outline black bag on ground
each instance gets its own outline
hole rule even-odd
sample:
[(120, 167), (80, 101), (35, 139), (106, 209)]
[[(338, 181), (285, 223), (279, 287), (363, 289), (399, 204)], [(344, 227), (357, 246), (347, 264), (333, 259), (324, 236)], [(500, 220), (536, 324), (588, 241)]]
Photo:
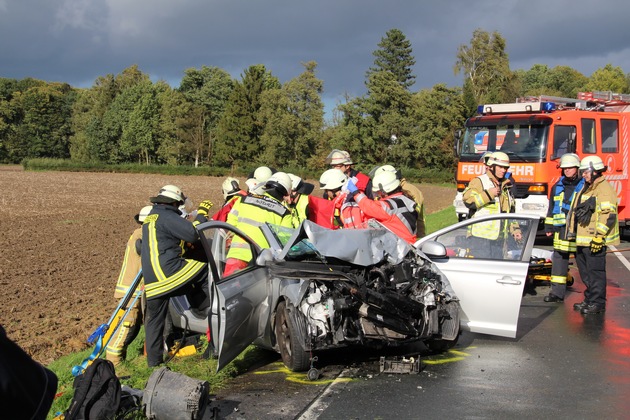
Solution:
[(87, 420), (114, 419), (120, 406), (121, 394), (121, 385), (119, 380), (116, 375), (113, 363), (105, 359), (97, 358), (86, 369), (83, 374), (76, 377), (73, 383), (74, 395), (69, 408), (65, 413), (65, 420)]

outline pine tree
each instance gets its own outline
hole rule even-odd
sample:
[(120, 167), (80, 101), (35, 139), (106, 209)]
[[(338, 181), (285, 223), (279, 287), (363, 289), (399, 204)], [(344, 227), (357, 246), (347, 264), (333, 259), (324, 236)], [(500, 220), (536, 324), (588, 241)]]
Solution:
[(411, 43), (399, 29), (390, 29), (386, 34), (378, 45), (379, 48), (372, 53), (375, 57), (374, 63), (375, 67), (370, 67), (365, 78), (369, 81), (371, 73), (382, 71), (389, 71), (394, 74), (395, 78), (405, 89), (409, 89), (415, 82), (415, 77), (412, 73), (412, 68), (416, 63), (412, 53)]

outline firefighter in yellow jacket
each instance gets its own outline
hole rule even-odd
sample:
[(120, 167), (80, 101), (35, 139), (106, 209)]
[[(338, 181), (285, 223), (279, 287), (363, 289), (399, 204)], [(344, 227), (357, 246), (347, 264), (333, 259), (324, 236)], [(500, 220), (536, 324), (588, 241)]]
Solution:
[(585, 181), (585, 186), (572, 204), (569, 214), (569, 231), (574, 234), (577, 247), (576, 256), (576, 261), (582, 281), (586, 287), (583, 301), (574, 305), (574, 310), (578, 310), (583, 314), (594, 314), (604, 312), (606, 303), (606, 250), (608, 245), (616, 245), (620, 243), (617, 208), (617, 195), (613, 187), (602, 175), (607, 169), (600, 157), (592, 155), (585, 157), (581, 160), (579, 169)]
[[(142, 322), (141, 300), (139, 298), (131, 309), (130, 308), (124, 322), (112, 337), (106, 349), (106, 359), (117, 365), (121, 363), (125, 358), (128, 345), (136, 338), (140, 329)], [(127, 243), (122, 266), (120, 271), (115, 290), (114, 297), (117, 302), (125, 296), (141, 268), (141, 260), (140, 256), (142, 236), (142, 228), (140, 225), (132, 234)], [(152, 206), (144, 206), (135, 217), (136, 222), (141, 225), (152, 210)]]
[[(510, 163), (508, 155), (503, 152), (493, 152), (487, 162), (487, 172), (471, 180), (463, 194), (464, 203), (469, 209), (469, 217), (476, 217), (501, 213), (513, 213), (515, 209), (515, 201), (513, 193), (515, 184), (508, 170)], [(504, 259), (502, 255), (496, 254), (503, 251), (503, 245), (499, 251), (497, 247), (507, 237), (507, 232), (517, 243), (523, 239), (518, 223), (511, 223), (507, 226), (501, 226), (499, 220), (473, 224), (469, 234), (484, 241), (474, 250), (474, 256), (480, 258)]]

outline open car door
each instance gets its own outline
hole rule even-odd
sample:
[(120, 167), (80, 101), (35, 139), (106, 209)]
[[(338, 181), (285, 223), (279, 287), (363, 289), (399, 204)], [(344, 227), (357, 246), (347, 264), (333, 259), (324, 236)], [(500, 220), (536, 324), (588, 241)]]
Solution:
[[(233, 226), (222, 222), (208, 222), (197, 226), (205, 250), (208, 256), (210, 277), (209, 281), (210, 297), (210, 310), (208, 318), (212, 342), (218, 354), (217, 372), (236, 357), (262, 333), (269, 317), (267, 268), (256, 264), (256, 259), (260, 253), (260, 248), (248, 237)], [(236, 237), (239, 250), (248, 249), (253, 257), (243, 266), (234, 271), (225, 268), (231, 247), (235, 244)]]
[[(430, 258), (446, 276), (460, 301), (461, 313), (461, 328), (474, 332), (515, 338), (521, 301), (529, 267), (530, 256), (535, 239), (539, 218), (533, 215), (521, 215), (504, 213), (466, 220), (431, 234), (417, 241), (415, 246), (421, 250), (424, 243), (431, 241), (439, 242), (446, 247), (447, 254), (446, 258)], [(512, 234), (517, 228), (521, 230), (522, 240), (515, 241)], [(488, 234), (494, 228), (499, 230), (493, 234)]]

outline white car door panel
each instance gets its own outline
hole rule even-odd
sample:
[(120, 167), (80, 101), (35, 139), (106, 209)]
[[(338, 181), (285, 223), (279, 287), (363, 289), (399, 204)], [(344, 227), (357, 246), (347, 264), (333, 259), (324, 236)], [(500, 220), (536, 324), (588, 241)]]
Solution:
[[(529, 267), (529, 261), (539, 220), (536, 216), (508, 214), (502, 214), (464, 221), (434, 233), (418, 241), (415, 246), (420, 247), (424, 242), (433, 240), (442, 243), (447, 249), (447, 258), (431, 259), (448, 279), (456, 295), (460, 301), (462, 329), (474, 332), (515, 338), (521, 301)], [(514, 241), (510, 234), (504, 234), (495, 240), (480, 239), (473, 235), (473, 223), (487, 223), (497, 219), (503, 232), (509, 232), (518, 222), (523, 238), (520, 242)]]

